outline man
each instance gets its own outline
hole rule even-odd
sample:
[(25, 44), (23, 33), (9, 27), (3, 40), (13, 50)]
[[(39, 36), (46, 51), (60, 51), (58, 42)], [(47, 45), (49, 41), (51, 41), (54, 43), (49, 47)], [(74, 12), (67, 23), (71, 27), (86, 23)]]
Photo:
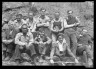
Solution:
[(46, 10), (45, 9), (41, 9), (41, 13), (39, 17), (38, 18), (38, 23), (36, 25), (36, 31), (40, 30), (38, 31), (44, 31), (44, 33), (45, 33), (50, 37), (51, 32), (49, 28), (50, 24), (49, 23), (50, 19), (46, 14)]
[(20, 29), (23, 23), (21, 19), (22, 19), (22, 14), (18, 14), (17, 13), (16, 18), (15, 20), (10, 22), (11, 23), (13, 23), (16, 29)]
[(30, 59), (31, 59), (32, 54), (33, 56), (34, 50), (32, 42), (33, 44), (33, 37), (32, 33), (28, 33), (28, 28), (26, 24), (23, 24), (21, 27), (21, 29), (22, 31), (16, 35), (15, 40), (15, 44), (17, 44), (15, 51), (15, 53), (13, 57), (13, 59), (20, 59), (21, 61), (21, 54), (25, 52), (26, 53), (29, 55)]
[[(76, 51), (78, 43), (77, 45), (77, 43), (76, 32), (74, 28), (76, 27), (73, 27), (79, 25), (80, 22), (77, 17), (76, 17), (72, 15), (73, 13), (73, 11), (69, 10), (68, 9), (67, 14), (68, 16), (64, 23), (64, 29), (65, 27), (64, 33), (66, 33), (69, 37), (71, 42), (69, 43), (73, 42), (72, 43), (71, 49), (75, 56), (76, 56)], [(70, 45), (71, 45), (71, 44), (70, 43)]]
[[(93, 43), (90, 36), (87, 34), (87, 30), (83, 29), (81, 33), (77, 38), (78, 38), (78, 44), (79, 44), (77, 48), (77, 55), (80, 55), (78, 56), (83, 55), (84, 59), (83, 62), (85, 59), (85, 63), (86, 63), (90, 65), (90, 63), (92, 63), (93, 55), (92, 47), (92, 43)], [(88, 62), (89, 61), (90, 61), (92, 62)]]
[[(39, 34), (35, 39), (34, 43), (37, 44), (38, 44), (38, 49), (37, 54), (41, 55), (41, 60), (42, 62), (42, 57), (45, 56), (49, 56), (50, 48), (51, 43), (50, 45), (51, 41), (51, 39), (46, 35), (42, 32), (39, 32)], [(35, 48), (36, 50), (36, 45)]]
[(55, 15), (54, 19), (51, 21), (51, 25), (52, 37), (53, 42), (55, 42), (57, 38), (57, 35), (61, 32), (62, 32), (64, 28), (63, 25), (63, 19), (64, 18), (60, 17), (60, 13), (58, 12), (56, 12)]
[[(58, 36), (58, 38), (56, 42), (56, 44), (52, 50), (50, 56), (51, 56), (51, 60), (49, 60), (53, 63), (55, 62), (52, 60), (55, 52), (56, 47), (59, 51), (59, 55), (58, 53), (59, 57), (61, 53), (61, 56), (63, 53), (63, 55), (66, 53), (66, 49), (70, 55), (74, 58), (76, 63), (78, 63), (78, 61), (74, 55), (71, 51), (68, 43), (66, 40), (68, 39), (68, 36), (65, 34), (60, 33)], [(52, 51), (53, 51), (53, 52), (52, 53)]]
[(14, 40), (16, 33), (17, 33), (14, 29), (10, 28), (11, 27), (7, 24), (5, 24), (2, 29), (3, 29), (2, 33), (2, 37), (3, 49), (5, 50), (3, 50), (5, 58), (5, 60), (9, 60), (12, 56), (14, 52), (15, 47)]

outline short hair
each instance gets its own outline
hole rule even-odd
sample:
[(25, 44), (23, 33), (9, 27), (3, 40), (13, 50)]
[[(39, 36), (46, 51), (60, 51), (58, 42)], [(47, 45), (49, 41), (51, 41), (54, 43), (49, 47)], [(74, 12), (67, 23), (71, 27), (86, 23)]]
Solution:
[(59, 36), (64, 37), (64, 34), (63, 33), (59, 33), (57, 36), (57, 40), (59, 37)]

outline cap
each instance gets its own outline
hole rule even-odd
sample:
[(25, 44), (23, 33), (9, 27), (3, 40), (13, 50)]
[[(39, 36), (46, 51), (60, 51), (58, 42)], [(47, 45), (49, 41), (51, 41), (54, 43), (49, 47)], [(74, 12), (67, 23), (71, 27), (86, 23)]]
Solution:
[(87, 32), (87, 30), (85, 29), (81, 30), (84, 32)]
[(72, 10), (68, 10), (67, 12), (68, 14), (72, 14), (74, 12)]
[(46, 10), (47, 9), (41, 8), (40, 11), (45, 12)]

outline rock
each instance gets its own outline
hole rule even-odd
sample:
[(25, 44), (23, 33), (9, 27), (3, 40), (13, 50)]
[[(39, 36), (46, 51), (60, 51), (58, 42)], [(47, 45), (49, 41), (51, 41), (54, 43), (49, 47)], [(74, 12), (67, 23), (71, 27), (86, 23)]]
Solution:
[(23, 62), (21, 65), (27, 66), (31, 66), (32, 64), (28, 62)]

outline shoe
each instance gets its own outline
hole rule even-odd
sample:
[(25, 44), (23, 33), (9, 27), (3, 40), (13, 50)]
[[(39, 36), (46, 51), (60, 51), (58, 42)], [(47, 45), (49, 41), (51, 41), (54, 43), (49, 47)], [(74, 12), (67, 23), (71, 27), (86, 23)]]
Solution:
[(43, 62), (45, 61), (41, 58), (40, 57), (39, 62)]
[(93, 65), (93, 63), (91, 59), (88, 59), (88, 65), (91, 66)]
[(80, 63), (79, 62), (76, 58), (75, 61), (76, 63)]
[(5, 61), (7, 61), (11, 58), (9, 56), (5, 58)]
[(53, 63), (55, 62), (51, 59), (50, 62)]

